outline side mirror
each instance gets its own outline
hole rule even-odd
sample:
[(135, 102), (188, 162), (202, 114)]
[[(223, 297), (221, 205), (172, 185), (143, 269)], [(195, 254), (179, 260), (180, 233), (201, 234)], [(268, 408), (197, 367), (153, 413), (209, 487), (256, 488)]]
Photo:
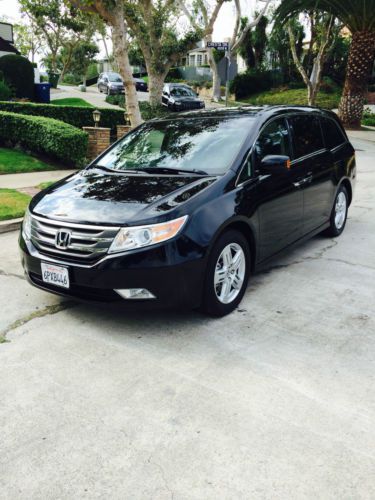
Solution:
[(273, 174), (278, 175), (287, 173), (290, 169), (291, 161), (289, 156), (279, 155), (268, 155), (261, 160), (260, 169), (260, 175), (268, 175)]

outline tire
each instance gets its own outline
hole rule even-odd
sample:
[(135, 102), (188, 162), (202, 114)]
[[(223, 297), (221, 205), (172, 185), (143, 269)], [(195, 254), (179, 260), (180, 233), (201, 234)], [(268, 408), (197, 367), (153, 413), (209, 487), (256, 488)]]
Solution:
[(250, 250), (248, 242), (241, 232), (234, 230), (229, 230), (220, 236), (213, 248), (209, 257), (204, 286), (201, 310), (207, 314), (217, 317), (225, 316), (233, 311), (238, 306), (242, 299), (246, 290), (250, 272)]
[(347, 191), (345, 187), (341, 186), (338, 191), (335, 200), (334, 204), (330, 218), (330, 226), (325, 232), (326, 236), (335, 237), (340, 236), (344, 230), (346, 225), (348, 209), (349, 199)]

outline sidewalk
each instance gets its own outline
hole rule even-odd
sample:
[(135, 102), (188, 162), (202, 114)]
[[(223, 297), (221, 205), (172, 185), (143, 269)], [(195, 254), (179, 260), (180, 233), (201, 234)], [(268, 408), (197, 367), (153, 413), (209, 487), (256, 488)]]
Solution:
[(44, 182), (57, 181), (71, 174), (76, 172), (76, 170), (59, 170), (25, 173), (10, 174), (0, 175), (0, 188), (17, 189), (22, 188), (33, 187), (38, 185)]
[(348, 130), (346, 131), (348, 136), (350, 140), (355, 139), (363, 140), (365, 141), (374, 142), (375, 144), (375, 127), (366, 127), (365, 126), (366, 130)]

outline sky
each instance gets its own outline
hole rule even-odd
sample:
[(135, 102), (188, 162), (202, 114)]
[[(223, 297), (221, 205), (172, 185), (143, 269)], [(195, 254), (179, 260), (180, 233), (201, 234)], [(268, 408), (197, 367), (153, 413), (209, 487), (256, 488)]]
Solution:
[[(215, 41), (222, 41), (232, 35), (235, 19), (235, 12), (233, 2), (224, 2), (215, 26), (213, 37)], [(0, 16), (6, 16), (9, 18), (9, 22), (16, 22), (20, 20), (21, 16), (18, 1), (16, 0), (0, 0)], [(252, 17), (256, 4), (256, 0), (241, 0), (242, 15)], [(104, 56), (104, 47), (101, 47), (101, 51), (100, 56)]]

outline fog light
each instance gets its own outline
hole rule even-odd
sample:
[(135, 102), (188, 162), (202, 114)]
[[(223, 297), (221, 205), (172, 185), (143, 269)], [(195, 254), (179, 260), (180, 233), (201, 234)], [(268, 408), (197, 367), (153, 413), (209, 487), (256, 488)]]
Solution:
[(131, 289), (119, 289), (121, 290), (115, 289), (115, 290), (122, 298), (127, 299), (136, 299), (140, 300), (145, 299), (156, 299), (155, 295), (154, 295), (146, 289), (140, 288), (133, 288)]

